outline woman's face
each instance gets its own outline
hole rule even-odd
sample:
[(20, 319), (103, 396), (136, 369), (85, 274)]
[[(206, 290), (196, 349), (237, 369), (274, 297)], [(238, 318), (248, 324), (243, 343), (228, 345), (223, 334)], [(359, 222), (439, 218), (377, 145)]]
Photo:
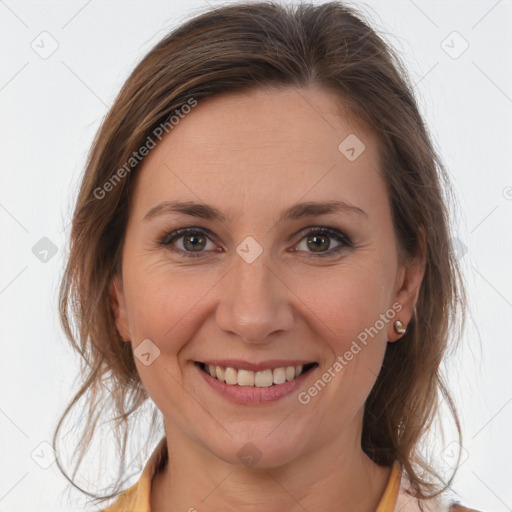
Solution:
[[(219, 96), (200, 101), (147, 155), (137, 177), (122, 255), (122, 274), (112, 281), (117, 326), (125, 340), (131, 340), (138, 372), (146, 391), (163, 414), (168, 440), (195, 446), (200, 454), (240, 465), (278, 466), (325, 446), (341, 450), (359, 441), (364, 403), (380, 371), (387, 342), (399, 339), (392, 326), (396, 319), (409, 323), (422, 276), (419, 266), (403, 267), (399, 264), (387, 190), (381, 173), (376, 136), (342, 113), (337, 96), (324, 90), (289, 88)], [(238, 384), (228, 384), (205, 373), (198, 363), (209, 363), (214, 373)], [(316, 363), (298, 379), (291, 367)], [(188, 213), (170, 207), (174, 202), (187, 203)], [(337, 202), (338, 209), (321, 206)], [(171, 235), (186, 227), (192, 231)]]

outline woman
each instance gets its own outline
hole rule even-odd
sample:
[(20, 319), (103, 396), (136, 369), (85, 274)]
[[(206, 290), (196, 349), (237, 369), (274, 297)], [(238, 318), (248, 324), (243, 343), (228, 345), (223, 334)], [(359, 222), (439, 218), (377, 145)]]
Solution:
[[(291, 7), (252, 2), (213, 9), (181, 25), (151, 50), (127, 80), (94, 141), (74, 213), (69, 260), (61, 288), (61, 315), (68, 337), (87, 362), (84, 384), (66, 410), (55, 432), (54, 445), (64, 418), (87, 392), (89, 416), (82, 440), (79, 464), (90, 443), (98, 416), (113, 406), (122, 457), (131, 431), (128, 420), (150, 398), (162, 415), (164, 434), (136, 484), (119, 494), (120, 488), (100, 499), (117, 498), (107, 511), (330, 510), (372, 511), (471, 510), (454, 503), (441, 472), (443, 461), (432, 468), (419, 447), (437, 416), (440, 393), (448, 402), (459, 430), (457, 415), (440, 373), (441, 359), (464, 323), (464, 288), (451, 245), (443, 185), (448, 185), (444, 169), (432, 146), (403, 69), (391, 49), (359, 15), (339, 2)], [(71, 330), (72, 315), (80, 328), (76, 337)]]

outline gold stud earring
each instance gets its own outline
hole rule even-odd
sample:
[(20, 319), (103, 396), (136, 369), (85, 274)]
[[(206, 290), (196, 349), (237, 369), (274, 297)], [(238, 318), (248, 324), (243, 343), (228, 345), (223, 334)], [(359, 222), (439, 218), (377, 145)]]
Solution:
[(403, 323), (399, 320), (396, 320), (394, 323), (394, 328), (395, 332), (399, 334), (403, 334), (406, 332), (406, 328), (405, 328)]

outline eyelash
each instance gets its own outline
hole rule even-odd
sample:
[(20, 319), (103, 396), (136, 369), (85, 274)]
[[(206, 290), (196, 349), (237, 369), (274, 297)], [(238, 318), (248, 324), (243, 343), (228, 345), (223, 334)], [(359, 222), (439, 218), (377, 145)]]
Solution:
[[(352, 243), (348, 237), (342, 233), (334, 229), (326, 227), (321, 227), (317, 228), (313, 228), (306, 232), (299, 241), (299, 243), (304, 239), (313, 235), (327, 235), (342, 244), (326, 252), (314, 253), (309, 253), (307, 257), (312, 258), (333, 256), (345, 250), (352, 249), (353, 247)], [(177, 240), (191, 234), (200, 234), (210, 239), (209, 235), (209, 231), (202, 228), (183, 228), (165, 234), (159, 241), (160, 246), (168, 247)], [(172, 246), (172, 250), (178, 251), (188, 258), (195, 258), (203, 256), (204, 251), (198, 252), (184, 251)]]

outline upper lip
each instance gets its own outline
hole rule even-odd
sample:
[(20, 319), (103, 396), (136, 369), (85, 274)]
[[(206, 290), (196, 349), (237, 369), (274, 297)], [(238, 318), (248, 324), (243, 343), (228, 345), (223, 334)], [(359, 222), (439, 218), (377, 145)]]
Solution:
[(250, 362), (240, 359), (211, 359), (209, 360), (197, 361), (208, 365), (212, 365), (224, 367), (230, 367), (238, 369), (242, 369), (252, 371), (258, 371), (268, 369), (273, 369), (283, 367), (311, 364), (317, 362), (310, 360), (301, 360), (297, 359), (289, 360), (280, 360), (276, 359), (264, 361), (257, 363)]

